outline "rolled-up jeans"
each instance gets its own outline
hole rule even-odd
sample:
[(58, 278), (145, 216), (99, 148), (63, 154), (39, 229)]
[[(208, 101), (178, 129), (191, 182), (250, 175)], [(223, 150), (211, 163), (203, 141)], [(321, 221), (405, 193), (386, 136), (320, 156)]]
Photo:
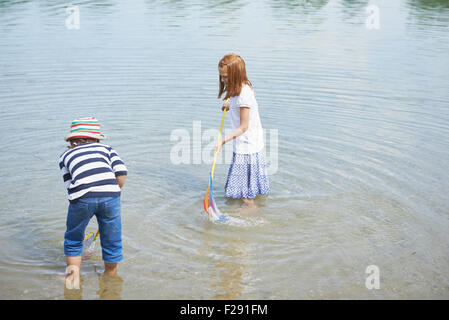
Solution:
[(102, 250), (102, 257), (105, 262), (110, 263), (114, 263), (123, 260), (121, 230), (121, 208), (120, 197), (102, 197), (98, 198), (81, 198), (75, 203), (70, 203), (68, 211), (64, 244), (64, 255), (70, 257), (82, 255), (83, 243), (86, 228), (91, 218), (95, 215), (99, 226), (100, 239)]

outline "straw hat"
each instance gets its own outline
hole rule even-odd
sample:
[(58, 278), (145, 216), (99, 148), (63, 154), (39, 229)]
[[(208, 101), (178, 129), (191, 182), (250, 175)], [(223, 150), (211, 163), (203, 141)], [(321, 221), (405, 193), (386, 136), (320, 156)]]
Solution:
[(76, 138), (90, 138), (97, 139), (101, 140), (107, 138), (102, 134), (100, 132), (100, 125), (98, 121), (95, 117), (87, 117), (83, 118), (78, 118), (72, 121), (70, 133), (65, 137), (65, 141)]

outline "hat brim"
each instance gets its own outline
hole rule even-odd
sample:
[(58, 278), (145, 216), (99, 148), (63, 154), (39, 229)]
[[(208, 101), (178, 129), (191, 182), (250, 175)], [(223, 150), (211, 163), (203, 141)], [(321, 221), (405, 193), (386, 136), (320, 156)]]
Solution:
[(77, 133), (72, 133), (68, 134), (65, 138), (65, 141), (67, 141), (71, 139), (80, 138), (91, 138), (100, 140), (107, 139), (105, 138), (107, 137), (102, 134), (98, 134), (86, 132), (81, 132)]

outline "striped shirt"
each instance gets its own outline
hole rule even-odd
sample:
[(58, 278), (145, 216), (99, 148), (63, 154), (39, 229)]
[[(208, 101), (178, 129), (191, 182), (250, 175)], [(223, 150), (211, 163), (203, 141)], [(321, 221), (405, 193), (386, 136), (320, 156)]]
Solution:
[(107, 145), (99, 143), (87, 143), (65, 151), (60, 157), (59, 161), (59, 165), (65, 185), (68, 191), (68, 198), (71, 203), (80, 198), (95, 197), (120, 197), (121, 190), (115, 178), (121, 175), (127, 175), (127, 168), (114, 149)]

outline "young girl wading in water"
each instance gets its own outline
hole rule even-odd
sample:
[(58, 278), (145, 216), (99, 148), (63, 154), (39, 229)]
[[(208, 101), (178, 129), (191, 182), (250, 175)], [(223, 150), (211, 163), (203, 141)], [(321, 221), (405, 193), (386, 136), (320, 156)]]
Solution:
[(227, 137), (218, 143), (216, 150), (220, 151), (225, 143), (233, 140), (233, 154), (232, 163), (229, 169), (227, 180), (225, 187), (225, 196), (231, 198), (241, 199), (250, 207), (255, 207), (254, 200), (257, 194), (267, 194), (269, 191), (269, 184), (266, 172), (266, 165), (264, 151), (263, 131), (259, 115), (258, 106), (251, 83), (248, 79), (246, 73), (245, 63), (241, 57), (235, 54), (227, 54), (220, 61), (218, 65), (219, 73), (219, 90), (218, 99), (224, 95), (223, 100), (230, 99), (222, 105), (222, 111), (225, 107), (229, 112), (233, 132)]

